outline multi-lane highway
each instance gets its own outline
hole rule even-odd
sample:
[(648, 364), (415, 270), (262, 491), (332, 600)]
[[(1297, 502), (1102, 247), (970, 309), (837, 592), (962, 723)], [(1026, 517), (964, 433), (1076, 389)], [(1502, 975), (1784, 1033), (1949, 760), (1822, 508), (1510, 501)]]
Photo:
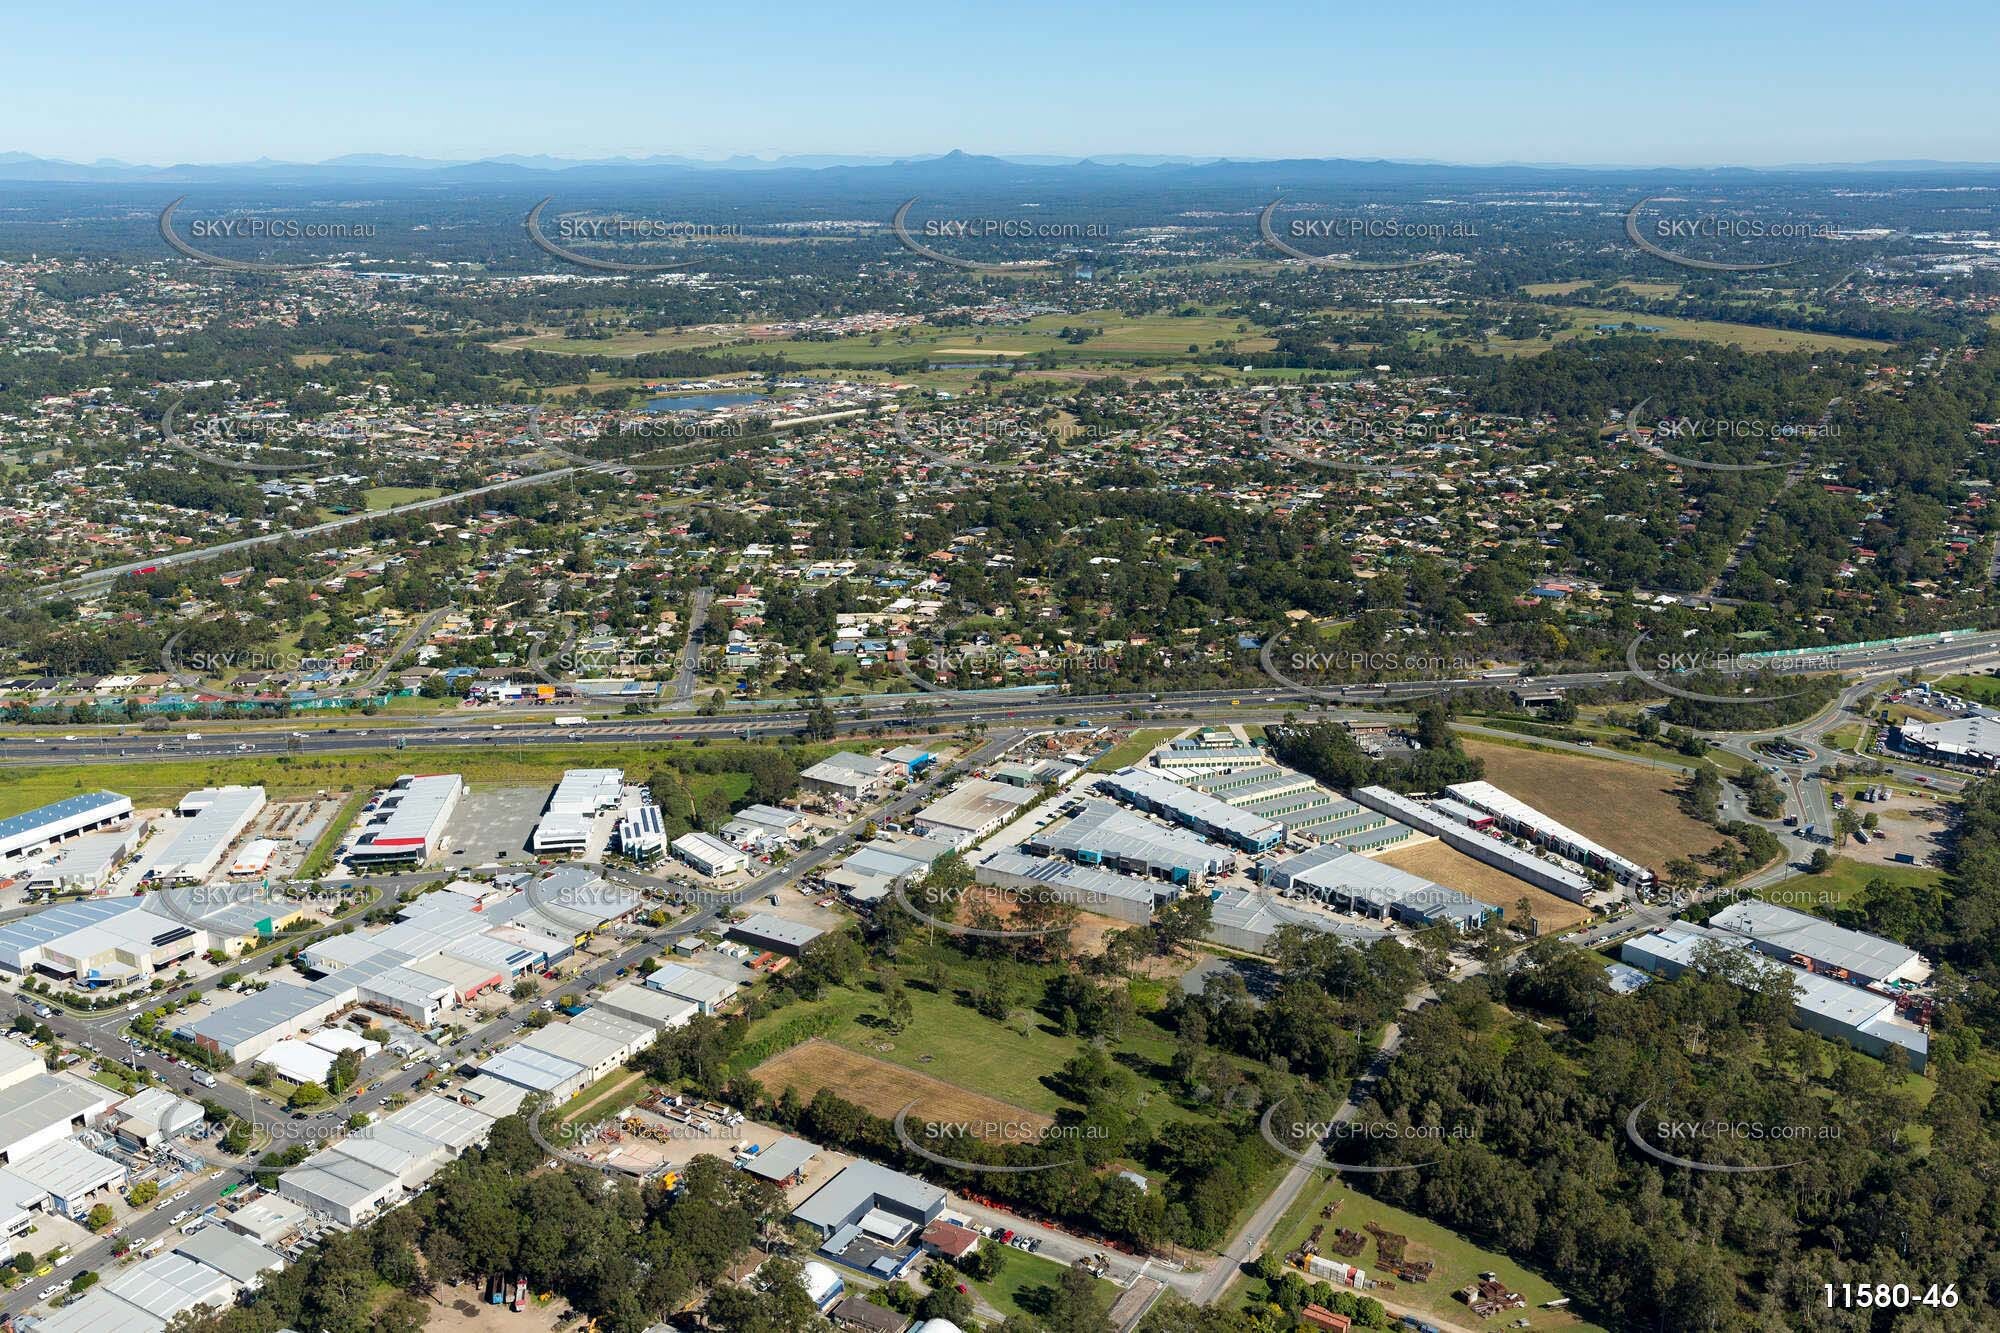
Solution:
[[(801, 733), (809, 721), (805, 708), (779, 702), (765, 707), (732, 708), (720, 716), (686, 715), (621, 718), (566, 728), (553, 726), (547, 715), (461, 706), (448, 715), (316, 728), (296, 717), (289, 728), (245, 720), (211, 720), (183, 723), (201, 737), (191, 741), (185, 732), (149, 733), (130, 725), (78, 725), (55, 735), (52, 728), (14, 728), (0, 733), (0, 762), (68, 762), (346, 751), (400, 744), (405, 748), (656, 742), (722, 737), (767, 738)], [(835, 706), (836, 729), (843, 734), (926, 724), (953, 726), (1029, 724), (1089, 716), (1099, 724), (1119, 720), (1127, 711), (1166, 722), (1190, 711), (1200, 715), (1241, 708), (1306, 710), (1356, 706), (1389, 707), (1443, 690), (1505, 688), (1521, 681), (1469, 677), (1427, 682), (1305, 690), (1271, 684), (1224, 690), (1025, 696), (1016, 691), (997, 698), (947, 693), (901, 700)], [(1868, 680), (1903, 673), (1972, 667), (2000, 660), (2000, 631), (1905, 650), (1859, 649), (1828, 656), (1826, 669)], [(1577, 688), (1614, 683), (1634, 673), (1618, 670), (1556, 674), (1535, 678), (1537, 685)]]

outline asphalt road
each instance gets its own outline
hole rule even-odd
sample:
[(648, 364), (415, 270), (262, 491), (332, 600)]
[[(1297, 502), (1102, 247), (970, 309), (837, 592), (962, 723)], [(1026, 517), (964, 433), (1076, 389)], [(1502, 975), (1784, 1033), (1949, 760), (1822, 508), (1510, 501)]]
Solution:
[[(401, 743), (405, 748), (655, 742), (734, 736), (747, 739), (799, 734), (808, 722), (805, 709), (781, 706), (733, 710), (713, 717), (615, 719), (569, 728), (554, 727), (546, 716), (527, 720), (486, 721), (496, 715), (462, 708), (457, 715), (313, 729), (308, 721), (294, 718), (290, 730), (236, 719), (183, 722), (167, 733), (146, 733), (129, 724), (80, 725), (53, 736), (54, 728), (23, 728), (0, 733), (0, 763), (55, 762), (62, 763), (344, 751)], [(1393, 706), (1400, 695), (1445, 687), (1465, 689), (1504, 687), (1515, 681), (1464, 678), (1386, 690), (1371, 686), (1313, 692), (1273, 686), (1224, 690), (1060, 696), (987, 700), (943, 693), (893, 704), (847, 704), (835, 709), (837, 732), (851, 735), (880, 727), (998, 725), (1089, 716), (1098, 724), (1118, 720), (1129, 710), (1166, 724), (1182, 713), (1241, 708), (1325, 710), (1332, 716), (1382, 716), (1338, 713), (1339, 704)], [(2000, 632), (1962, 636), (1951, 643), (1902, 653), (1870, 649), (1839, 655), (1837, 669), (1865, 680), (1920, 669), (1930, 670), (2000, 661)], [(1536, 677), (1542, 685), (1586, 686), (1616, 682), (1632, 674), (1622, 670)]]

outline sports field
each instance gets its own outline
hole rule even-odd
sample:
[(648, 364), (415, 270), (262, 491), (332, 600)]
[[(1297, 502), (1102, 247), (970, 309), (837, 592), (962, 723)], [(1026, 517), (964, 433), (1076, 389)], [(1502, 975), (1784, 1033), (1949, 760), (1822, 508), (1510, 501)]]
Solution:
[(1020, 1136), (1053, 1124), (1053, 1118), (817, 1038), (785, 1051), (757, 1066), (751, 1074), (772, 1092), (790, 1087), (806, 1102), (823, 1087), (877, 1115), (891, 1119), (914, 1099), (913, 1115), (937, 1122), (968, 1125), (976, 1138), (982, 1126), (1022, 1126), (1012, 1132)]
[(1441, 841), (1433, 839), (1416, 846), (1396, 849), (1374, 858), (1399, 869), (1471, 895), (1481, 901), (1502, 907), (1508, 923), (1517, 924), (1519, 902), (1526, 897), (1531, 911), (1545, 933), (1564, 930), (1589, 919), (1592, 913), (1586, 908), (1528, 884), (1456, 850)]
[(1659, 871), (1671, 857), (1698, 855), (1724, 841), (1719, 832), (1683, 814), (1676, 799), (1679, 772), (1615, 760), (1466, 739), (1465, 752), (1486, 762), (1486, 779), (1552, 817), (1621, 854)]

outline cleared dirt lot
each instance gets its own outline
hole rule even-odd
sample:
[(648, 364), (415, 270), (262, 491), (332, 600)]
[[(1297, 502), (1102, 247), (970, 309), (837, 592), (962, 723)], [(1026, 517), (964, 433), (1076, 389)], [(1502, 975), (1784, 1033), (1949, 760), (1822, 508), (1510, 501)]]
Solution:
[(1453, 849), (1441, 841), (1433, 839), (1416, 846), (1396, 849), (1374, 858), (1402, 870), (1458, 890), (1487, 903), (1502, 907), (1507, 921), (1514, 925), (1519, 914), (1517, 905), (1524, 896), (1544, 932), (1559, 931), (1591, 918), (1591, 912), (1585, 907), (1528, 884)]
[(1697, 856), (1724, 841), (1715, 831), (1683, 814), (1675, 794), (1680, 772), (1614, 760), (1488, 743), (1468, 738), (1463, 741), (1466, 752), (1485, 761), (1487, 779), (1518, 798), (1602, 844), (1659, 872), (1673, 856)]
[(431, 1332), (470, 1333), (489, 1330), (507, 1330), (511, 1333), (534, 1333), (555, 1328), (558, 1314), (569, 1308), (567, 1301), (559, 1298), (542, 1305), (533, 1299), (521, 1313), (512, 1313), (505, 1304), (496, 1306), (482, 1303), (483, 1294), (476, 1286), (439, 1287), (435, 1294), (425, 1326)]
[(828, 1088), (877, 1115), (892, 1118), (914, 1098), (913, 1115), (942, 1123), (963, 1123), (975, 1127), (987, 1123), (1041, 1128), (1053, 1123), (1050, 1117), (815, 1038), (757, 1065), (752, 1074), (770, 1091), (791, 1087), (807, 1101), (821, 1088)]

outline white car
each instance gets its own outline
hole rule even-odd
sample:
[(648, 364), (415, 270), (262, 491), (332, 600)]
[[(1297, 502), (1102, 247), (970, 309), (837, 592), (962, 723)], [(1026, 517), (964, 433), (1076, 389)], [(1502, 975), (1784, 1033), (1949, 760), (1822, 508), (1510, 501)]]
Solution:
[(37, 1302), (45, 1302), (62, 1291), (69, 1283), (63, 1282), (45, 1288), (36, 1295)]

